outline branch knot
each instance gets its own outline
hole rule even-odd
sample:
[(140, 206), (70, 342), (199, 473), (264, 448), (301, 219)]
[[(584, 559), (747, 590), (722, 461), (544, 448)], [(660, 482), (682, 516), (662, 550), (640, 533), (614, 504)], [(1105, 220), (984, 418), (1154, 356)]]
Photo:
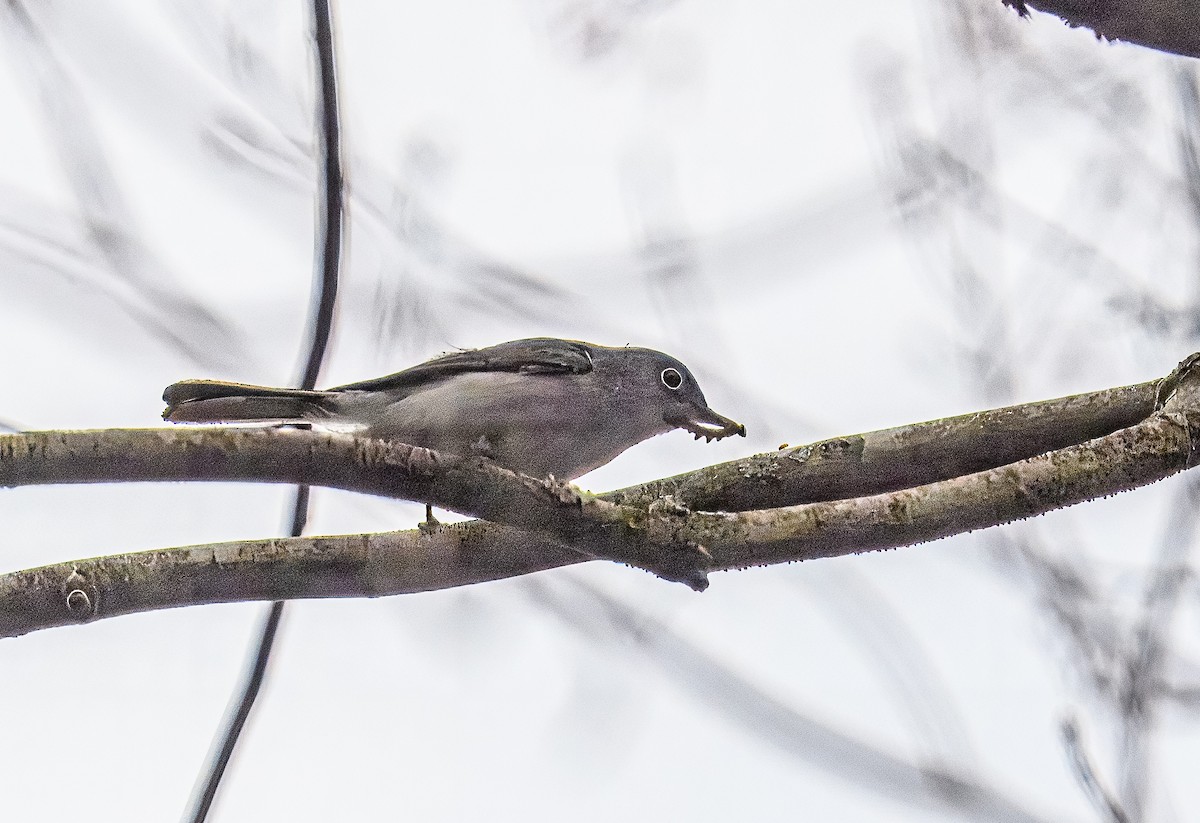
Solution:
[(67, 612), (71, 617), (79, 622), (85, 622), (99, 615), (100, 597), (99, 589), (75, 568), (64, 581), (60, 589)]

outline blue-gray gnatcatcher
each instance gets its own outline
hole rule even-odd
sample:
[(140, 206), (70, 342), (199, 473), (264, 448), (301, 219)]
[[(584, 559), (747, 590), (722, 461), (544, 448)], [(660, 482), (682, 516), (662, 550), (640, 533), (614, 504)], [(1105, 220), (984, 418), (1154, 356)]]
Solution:
[(507, 468), (533, 476), (572, 479), (606, 463), (640, 441), (679, 427), (708, 440), (745, 433), (745, 426), (710, 410), (692, 374), (681, 362), (661, 352), (645, 348), (611, 347), (551, 338), (533, 338), (448, 354), (393, 374), (323, 391), (302, 391), (205, 380), (186, 380), (167, 387), (163, 398), (168, 405), (162, 416), (172, 422), (305, 422), (464, 456), (482, 455)]

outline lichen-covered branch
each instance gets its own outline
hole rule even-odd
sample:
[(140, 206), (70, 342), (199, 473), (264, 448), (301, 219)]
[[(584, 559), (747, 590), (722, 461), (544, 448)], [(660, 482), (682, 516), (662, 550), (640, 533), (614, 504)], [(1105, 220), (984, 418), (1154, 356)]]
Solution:
[(35, 630), (162, 608), (229, 602), (338, 597), (372, 597), (440, 589), (499, 579), (566, 565), (588, 559), (578, 553), (520, 531), (484, 521), (444, 525), (431, 532), (411, 531), (348, 536), (281, 538), (159, 550), (70, 562), (0, 575), (0, 637), (11, 637)]
[(412, 446), (336, 433), (299, 430), (208, 427), (30, 432), (0, 436), (0, 486), (94, 482), (235, 480), (253, 482), (279, 482), (328, 487), (418, 501), (519, 528), (599, 558), (626, 561), (700, 590), (706, 587), (707, 554), (697, 546), (677, 540), (665, 531), (644, 528), (645, 512), (586, 495), (565, 482), (521, 476), (482, 458), (466, 458)]
[(930, 483), (989, 469), (1105, 435), (1143, 420), (1154, 411), (1158, 380), (1145, 383), (958, 416), (867, 433), (844, 436), (728, 462), (602, 495), (613, 502), (640, 507), (668, 495), (691, 510), (742, 511), (871, 495)]
[[(1193, 355), (1157, 387), (1158, 410), (1139, 423), (1085, 442), (973, 474), (871, 496), (739, 512), (694, 512), (667, 498), (640, 510), (613, 506), (624, 527), (660, 544), (694, 542), (710, 550), (714, 569), (729, 569), (898, 547), (1015, 520), (1154, 482), (1195, 464), (1200, 450), (1200, 356)], [(580, 555), (552, 541), (492, 523), (478, 521), (421, 531), (335, 537), (279, 539), (181, 548), (86, 560), (0, 575), (0, 636), (12, 636), (43, 628), (150, 609), (218, 602), (345, 596), (369, 597), (451, 587), (529, 573), (581, 561)], [(376, 477), (369, 482), (332, 484), (383, 494), (388, 478)]]
[(1192, 430), (1179, 415), (1156, 415), (1138, 425), (1092, 441), (983, 472), (880, 495), (775, 509), (718, 515), (694, 514), (684, 535), (702, 541), (712, 552), (716, 569), (849, 554), (908, 545), (1018, 520), (1155, 482), (1191, 466)]

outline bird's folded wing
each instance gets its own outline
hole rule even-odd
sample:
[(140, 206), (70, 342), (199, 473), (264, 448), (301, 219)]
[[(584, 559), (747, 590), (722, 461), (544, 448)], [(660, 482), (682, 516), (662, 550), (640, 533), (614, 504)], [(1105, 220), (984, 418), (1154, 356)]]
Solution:
[(507, 372), (527, 374), (582, 374), (592, 371), (592, 359), (587, 345), (580, 342), (549, 338), (533, 338), (508, 342), (489, 347), (450, 353), (402, 371), (381, 377), (335, 387), (329, 391), (368, 391), (409, 389), (447, 377), (470, 372)]

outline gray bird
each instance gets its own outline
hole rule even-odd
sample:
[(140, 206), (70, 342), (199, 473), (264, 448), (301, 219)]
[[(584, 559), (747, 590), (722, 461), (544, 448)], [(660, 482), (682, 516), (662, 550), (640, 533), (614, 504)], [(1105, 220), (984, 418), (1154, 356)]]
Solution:
[(203, 380), (187, 380), (169, 386), (162, 397), (168, 405), (162, 416), (171, 422), (304, 422), (463, 456), (482, 455), (509, 469), (539, 477), (574, 478), (604, 464), (640, 441), (679, 427), (707, 440), (745, 433), (744, 426), (711, 410), (690, 371), (678, 360), (654, 349), (604, 346), (551, 338), (532, 338), (448, 354), (393, 374), (316, 392)]

